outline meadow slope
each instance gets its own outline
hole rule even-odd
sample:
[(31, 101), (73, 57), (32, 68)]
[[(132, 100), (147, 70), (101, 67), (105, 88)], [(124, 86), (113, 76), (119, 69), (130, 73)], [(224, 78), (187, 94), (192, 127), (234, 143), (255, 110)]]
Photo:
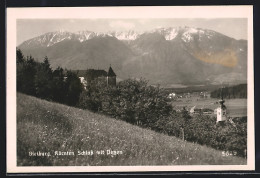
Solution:
[[(110, 165), (108, 166), (125, 165), (215, 165), (228, 164), (235, 165), (246, 164), (246, 159), (232, 156), (222, 156), (221, 152), (208, 147), (184, 141), (172, 136), (169, 136), (135, 126), (122, 121), (88, 111), (75, 108), (64, 105), (46, 101), (33, 97), (18, 93), (17, 96), (17, 166), (49, 166), (53, 165), (58, 166), (84, 166), (88, 165), (95, 166)], [(49, 156), (29, 156), (29, 152), (37, 152), (37, 151), (49, 153)], [(78, 151), (89, 151), (93, 150), (93, 155), (82, 155), (78, 155)], [(69, 151), (75, 155), (55, 155), (55, 151), (65, 152)], [(107, 150), (117, 151), (116, 154), (108, 154)], [(96, 153), (104, 149), (104, 154), (98, 154)]]

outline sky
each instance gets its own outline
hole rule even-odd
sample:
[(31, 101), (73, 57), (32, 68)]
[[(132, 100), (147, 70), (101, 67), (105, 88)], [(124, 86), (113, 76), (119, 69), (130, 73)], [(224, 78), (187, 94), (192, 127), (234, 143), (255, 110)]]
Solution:
[(203, 28), (213, 30), (233, 38), (238, 39), (247, 39), (247, 18), (222, 18), (210, 19), (192, 18), (194, 19), (186, 18), (173, 18), (169, 19), (17, 19), (17, 45), (18, 45), (27, 40), (41, 35), (45, 33), (50, 32), (61, 30), (72, 32), (87, 30), (97, 32), (120, 31), (124, 31), (133, 30), (138, 32), (142, 32), (151, 30), (156, 28), (165, 27), (174, 27), (185, 26), (199, 28)]

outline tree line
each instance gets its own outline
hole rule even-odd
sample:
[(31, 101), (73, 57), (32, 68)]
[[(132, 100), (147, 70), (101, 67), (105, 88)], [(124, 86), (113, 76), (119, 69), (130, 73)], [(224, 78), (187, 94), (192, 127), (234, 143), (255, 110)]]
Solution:
[(70, 71), (63, 72), (65, 71), (60, 66), (54, 70), (51, 69), (49, 62), (47, 57), (45, 57), (43, 62), (38, 62), (31, 56), (24, 57), (24, 56), (18, 48), (16, 52), (17, 58), (16, 62), (17, 66), (17, 91), (51, 101), (53, 101), (66, 104), (71, 106), (75, 106), (78, 102), (80, 94), (83, 90), (83, 87), (78, 76), (74, 73)]
[(232, 98), (247, 98), (247, 84), (241, 84), (233, 86), (230, 87), (220, 88), (211, 92), (211, 97), (214, 98), (221, 98), (223, 95), (223, 98), (231, 99)]
[(25, 58), (20, 50), (17, 50), (17, 91), (44, 99), (57, 102), (103, 114), (145, 128), (169, 135), (178, 137), (185, 140), (212, 147), (216, 149), (230, 151), (236, 151), (238, 156), (245, 156), (245, 150), (247, 146), (247, 118), (238, 118), (234, 121), (236, 125), (226, 122), (221, 125), (216, 125), (216, 118), (209, 117), (201, 114), (197, 116), (191, 117), (185, 107), (179, 112), (174, 110), (170, 102), (167, 101), (166, 90), (158, 86), (153, 86), (149, 85), (147, 80), (143, 79), (138, 80), (132, 79), (128, 79), (120, 82), (115, 86), (107, 86), (106, 82), (98, 79), (90, 81), (84, 89), (76, 73), (68, 71), (64, 74), (64, 70), (59, 67), (52, 71), (47, 57), (41, 62), (37, 62), (30, 56)]

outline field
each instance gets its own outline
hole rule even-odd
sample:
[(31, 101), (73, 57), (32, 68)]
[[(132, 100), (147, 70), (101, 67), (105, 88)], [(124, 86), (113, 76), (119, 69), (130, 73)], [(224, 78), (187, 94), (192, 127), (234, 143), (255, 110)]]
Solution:
[(87, 111), (39, 99), (19, 93), (17, 95), (17, 166), (84, 166), (89, 165), (93, 166), (134, 165), (225, 165), (235, 165), (246, 164), (246, 159), (233, 156), (222, 156), (222, 152), (208, 147), (183, 141), (175, 137), (162, 134), (146, 129), (141, 128), (121, 121)]
[[(217, 108), (220, 105), (216, 103), (218, 100), (219, 99), (211, 98), (205, 98), (195, 97), (191, 97), (189, 98), (179, 98), (175, 100), (177, 101), (172, 101), (172, 106), (176, 108), (177, 109), (181, 109), (184, 107), (185, 107), (189, 110), (194, 106), (199, 109), (202, 108), (208, 108), (213, 110)], [(238, 117), (247, 116), (247, 99), (225, 99), (225, 103), (224, 104), (226, 105), (227, 109), (228, 116), (233, 117)]]

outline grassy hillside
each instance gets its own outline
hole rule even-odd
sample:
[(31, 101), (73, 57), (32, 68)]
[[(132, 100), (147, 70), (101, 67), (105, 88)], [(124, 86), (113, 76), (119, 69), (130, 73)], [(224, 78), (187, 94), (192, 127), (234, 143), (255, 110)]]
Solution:
[[(242, 158), (230, 156), (222, 156), (221, 152), (207, 147), (183, 141), (174, 137), (165, 135), (149, 130), (137, 127), (119, 120), (114, 119), (87, 111), (71, 107), (38, 99), (37, 98), (17, 93), (17, 166), (41, 165), (45, 166), (54, 165), (58, 166), (91, 165), (97, 166), (102, 165), (182, 165), (235, 164), (246, 164), (246, 160)], [(36, 151), (45, 152), (50, 156), (29, 156), (29, 152), (38, 152)], [(78, 155), (78, 151), (89, 151), (93, 151), (93, 155)], [(75, 155), (55, 155), (55, 151), (68, 152)], [(105, 154), (97, 154), (97, 151), (103, 150)], [(108, 154), (107, 150), (114, 150), (113, 154)]]

